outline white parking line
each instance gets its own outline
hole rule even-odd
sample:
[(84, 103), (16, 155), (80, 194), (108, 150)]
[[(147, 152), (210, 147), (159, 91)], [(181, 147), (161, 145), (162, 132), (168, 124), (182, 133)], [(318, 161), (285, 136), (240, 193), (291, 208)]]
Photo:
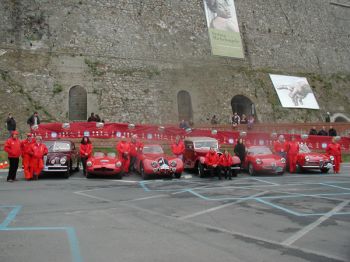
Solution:
[(289, 238), (282, 242), (283, 245), (289, 246), (309, 232), (322, 223), (333, 215), (338, 212), (343, 208), (350, 203), (350, 200), (349, 200), (341, 203), (330, 211), (312, 223), (307, 226), (303, 228), (299, 231)]
[(179, 217), (179, 219), (184, 220), (190, 218), (191, 218), (204, 214), (219, 210), (220, 209), (245, 201), (249, 198), (257, 197), (261, 195), (263, 195), (269, 192), (270, 191), (264, 191), (251, 196), (247, 197), (247, 199), (243, 199), (229, 203), (225, 204), (215, 207), (204, 210), (191, 214), (185, 216)]
[[(87, 197), (103, 201), (108, 202), (112, 202), (111, 200), (99, 197), (98, 197), (91, 195), (83, 193), (84, 192), (76, 191), (78, 192), (73, 192), (76, 194)], [(92, 191), (91, 189), (90, 191)]]
[(130, 202), (135, 201), (146, 200), (150, 199), (159, 198), (166, 196), (169, 196), (164, 194), (158, 194), (160, 195), (155, 195), (147, 197), (138, 198), (124, 201), (126, 202)]

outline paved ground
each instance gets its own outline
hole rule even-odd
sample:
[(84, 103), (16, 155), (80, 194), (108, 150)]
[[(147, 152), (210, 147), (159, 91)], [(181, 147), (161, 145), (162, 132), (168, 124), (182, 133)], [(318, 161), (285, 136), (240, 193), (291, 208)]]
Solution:
[(264, 176), (250, 177), (244, 173), (230, 181), (219, 181), (213, 178), (203, 179), (187, 176), (179, 180), (161, 180), (141, 181), (138, 175), (134, 174), (121, 180), (105, 179), (86, 179), (78, 172), (68, 180), (53, 176), (30, 182), (23, 181), (20, 173), (18, 183), (5, 183), (6, 173), (0, 172), (0, 261), (11, 262), (71, 261), (75, 262), (90, 261), (121, 261), (125, 262), (144, 261), (189, 261), (194, 262), (231, 261), (281, 261), (350, 261), (350, 165), (346, 164), (341, 175), (301, 174), (286, 174), (282, 177)]

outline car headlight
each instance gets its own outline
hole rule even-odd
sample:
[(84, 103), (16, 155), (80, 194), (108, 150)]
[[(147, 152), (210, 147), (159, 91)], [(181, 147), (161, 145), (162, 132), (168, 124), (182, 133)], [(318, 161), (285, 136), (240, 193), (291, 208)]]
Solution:
[(262, 160), (260, 159), (256, 159), (256, 163), (260, 165), (261, 163), (262, 165)]
[(151, 164), (152, 167), (155, 168), (159, 165), (158, 164), (156, 161), (153, 161)]
[(177, 163), (174, 159), (173, 162), (172, 160), (170, 164), (172, 167), (176, 167)]
[(60, 160), (60, 164), (63, 165), (67, 162), (67, 158), (66, 157), (62, 157)]
[(310, 157), (309, 156), (305, 156), (305, 161), (307, 161), (307, 163), (310, 159)]
[(52, 158), (50, 162), (52, 165), (55, 164), (56, 161), (53, 157), (53, 160)]
[(281, 158), (281, 161), (283, 164), (286, 163), (286, 159), (285, 158)]
[(92, 166), (92, 162), (91, 161), (87, 161), (87, 163), (86, 163), (88, 167), (91, 167)]
[(121, 168), (122, 164), (120, 161), (117, 161), (115, 165), (115, 166), (119, 168), (120, 166)]
[(330, 160), (333, 161), (334, 161), (334, 156), (330, 156)]

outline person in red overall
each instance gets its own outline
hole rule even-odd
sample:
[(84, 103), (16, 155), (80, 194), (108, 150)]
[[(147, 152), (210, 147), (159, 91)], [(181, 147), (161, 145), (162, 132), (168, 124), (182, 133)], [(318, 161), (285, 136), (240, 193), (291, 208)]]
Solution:
[(11, 133), (11, 137), (7, 139), (4, 145), (4, 151), (7, 152), (9, 161), (9, 170), (7, 178), (7, 182), (11, 182), (16, 181), (16, 177), (19, 161), (19, 157), (20, 157), (22, 153), (21, 148), (21, 143), (17, 136), (19, 135), (18, 131), (12, 131)]
[(337, 139), (338, 141), (339, 137), (333, 137), (332, 140), (333, 141), (329, 144), (328, 145), (326, 149), (326, 153), (329, 155), (334, 156), (334, 173), (339, 173), (340, 171), (340, 164), (342, 161), (341, 147), (339, 143), (337, 143)]
[(92, 156), (93, 147), (91, 142), (89, 138), (90, 137), (84, 136), (81, 141), (80, 148), (80, 158), (82, 163), (83, 169), (83, 175), (86, 176), (86, 163), (88, 158)]
[(294, 135), (293, 137), (292, 135), (291, 140), (288, 145), (288, 152), (287, 154), (289, 166), (289, 172), (291, 173), (295, 173), (296, 171), (297, 155), (299, 152), (299, 143), (296, 141)]
[(135, 167), (134, 167), (136, 160), (137, 154), (142, 151), (143, 147), (143, 144), (139, 141), (137, 140), (137, 136), (136, 134), (131, 137), (130, 146), (130, 157), (129, 172), (131, 172), (135, 170)]
[(43, 157), (48, 154), (48, 150), (45, 144), (42, 143), (42, 139), (41, 136), (37, 136), (36, 138), (36, 142), (34, 143), (33, 144), (31, 148), (31, 156), (32, 154), (31, 162), (33, 173), (33, 178), (34, 180), (38, 180), (40, 174), (44, 166)]
[(221, 180), (221, 176), (219, 168), (219, 156), (213, 147), (210, 147), (210, 149), (208, 153), (206, 154), (205, 159), (205, 164), (206, 164), (211, 176), (217, 174), (220, 180)]
[(123, 172), (127, 175), (130, 163), (130, 144), (126, 141), (126, 137), (122, 135), (121, 140), (119, 143), (117, 143), (116, 149), (118, 153), (119, 159), (121, 160), (123, 168)]
[(183, 142), (180, 138), (180, 136), (176, 136), (175, 141), (171, 146), (172, 153), (178, 158), (182, 160), (183, 160), (183, 155), (185, 151), (185, 147)]
[(280, 155), (282, 157), (287, 158), (288, 144), (285, 140), (284, 136), (282, 135), (280, 135), (277, 141), (274, 142), (273, 149), (274, 153)]
[(21, 142), (22, 156), (22, 162), (24, 170), (24, 176), (26, 180), (32, 180), (33, 178), (33, 170), (31, 165), (32, 151), (31, 153), (32, 146), (35, 142), (31, 133), (28, 133), (27, 135), (27, 139), (26, 139)]
[(219, 161), (219, 166), (220, 168), (219, 173), (221, 178), (221, 171), (223, 171), (225, 180), (226, 179), (229, 178), (229, 180), (232, 180), (232, 176), (231, 167), (233, 163), (233, 159), (228, 150), (225, 150), (223, 154), (220, 156)]

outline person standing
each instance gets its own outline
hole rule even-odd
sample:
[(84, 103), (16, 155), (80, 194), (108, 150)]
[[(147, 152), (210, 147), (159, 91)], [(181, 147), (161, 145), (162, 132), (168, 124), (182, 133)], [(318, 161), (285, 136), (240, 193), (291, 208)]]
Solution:
[(95, 114), (92, 112), (90, 116), (87, 120), (89, 122), (97, 122), (97, 120)]
[(286, 159), (287, 159), (288, 144), (285, 140), (284, 136), (282, 135), (280, 135), (277, 141), (274, 142), (273, 150), (275, 154), (277, 154)]
[(183, 141), (181, 140), (179, 135), (177, 135), (175, 139), (175, 141), (171, 146), (172, 153), (178, 158), (182, 160), (183, 160), (183, 155), (185, 151), (185, 147)]
[(327, 146), (326, 151), (327, 154), (333, 156), (334, 158), (334, 173), (339, 173), (340, 171), (340, 164), (342, 161), (341, 147), (340, 144), (336, 141), (340, 138), (338, 137), (333, 137), (332, 140), (332, 142)]
[(329, 123), (330, 122), (331, 122), (330, 116), (330, 112), (327, 112), (326, 116), (325, 117), (325, 122)]
[(330, 126), (329, 131), (328, 129), (328, 134), (329, 136), (333, 136), (333, 137), (337, 136), (337, 131), (332, 127), (334, 126)]
[(130, 162), (130, 144), (126, 141), (126, 137), (125, 136), (121, 136), (121, 141), (117, 143), (116, 149), (118, 153), (119, 159), (121, 160), (123, 168), (123, 172), (126, 174), (128, 173)]
[(310, 129), (309, 134), (310, 135), (317, 135), (318, 133), (315, 126), (314, 126)]
[(289, 172), (291, 173), (295, 173), (296, 171), (297, 155), (299, 152), (299, 143), (296, 141), (294, 135), (293, 137), (292, 135), (291, 140), (288, 145), (288, 152), (287, 154), (289, 166)]
[(41, 136), (37, 136), (36, 138), (36, 142), (32, 144), (31, 151), (32, 156), (31, 161), (33, 172), (33, 178), (34, 180), (38, 180), (40, 174), (44, 167), (44, 164), (43, 157), (48, 154), (48, 150), (45, 144), (42, 143), (42, 138)]
[(239, 138), (236, 145), (235, 145), (234, 149), (234, 153), (237, 155), (241, 162), (240, 164), (241, 168), (245, 160), (246, 153), (246, 149), (242, 138)]
[(16, 122), (11, 113), (10, 114), (9, 112), (8, 117), (6, 121), (7, 129), (9, 133), (9, 137), (11, 137), (12, 130), (13, 131), (17, 130), (16, 129)]
[(328, 136), (328, 132), (326, 130), (324, 126), (322, 128), (318, 133), (319, 136)]
[(39, 112), (34, 112), (33, 115), (28, 118), (27, 123), (30, 127), (31, 129), (34, 126), (36, 126), (40, 124), (40, 119), (38, 113)]
[(35, 141), (33, 138), (31, 133), (28, 133), (27, 135), (27, 139), (26, 139), (21, 142), (22, 158), (22, 162), (24, 170), (24, 176), (26, 180), (30, 180), (33, 179), (33, 169), (31, 163), (33, 162), (31, 161), (32, 155), (32, 150), (31, 152), (32, 147), (35, 142)]
[(11, 136), (11, 137), (6, 140), (4, 147), (4, 151), (7, 152), (9, 161), (9, 170), (7, 178), (7, 182), (12, 182), (16, 180), (16, 176), (20, 157), (22, 152), (21, 151), (21, 143), (19, 139), (18, 138), (19, 133), (16, 131), (12, 131)]
[(83, 169), (83, 175), (85, 176), (87, 175), (86, 168), (86, 163), (88, 158), (92, 156), (93, 147), (91, 142), (88, 136), (84, 136), (81, 141), (80, 148), (80, 158), (82, 163)]
[(220, 169), (219, 172), (221, 176), (221, 172), (222, 170), (224, 174), (224, 178), (227, 179), (232, 180), (232, 174), (231, 167), (233, 163), (233, 159), (228, 150), (225, 150), (223, 154), (220, 156), (219, 161), (219, 165)]
[(231, 123), (233, 127), (237, 127), (240, 123), (241, 120), (238, 114), (236, 113), (238, 112), (234, 112), (233, 117), (232, 115)]
[(142, 152), (143, 146), (143, 144), (137, 140), (137, 135), (136, 134), (132, 135), (130, 143), (130, 159), (129, 172), (136, 170), (134, 166), (136, 161), (137, 155), (140, 152)]
[(210, 149), (208, 153), (206, 154), (205, 159), (205, 163), (210, 174), (212, 176), (217, 174), (220, 181), (221, 179), (221, 175), (219, 167), (219, 156), (213, 147), (210, 147)]

